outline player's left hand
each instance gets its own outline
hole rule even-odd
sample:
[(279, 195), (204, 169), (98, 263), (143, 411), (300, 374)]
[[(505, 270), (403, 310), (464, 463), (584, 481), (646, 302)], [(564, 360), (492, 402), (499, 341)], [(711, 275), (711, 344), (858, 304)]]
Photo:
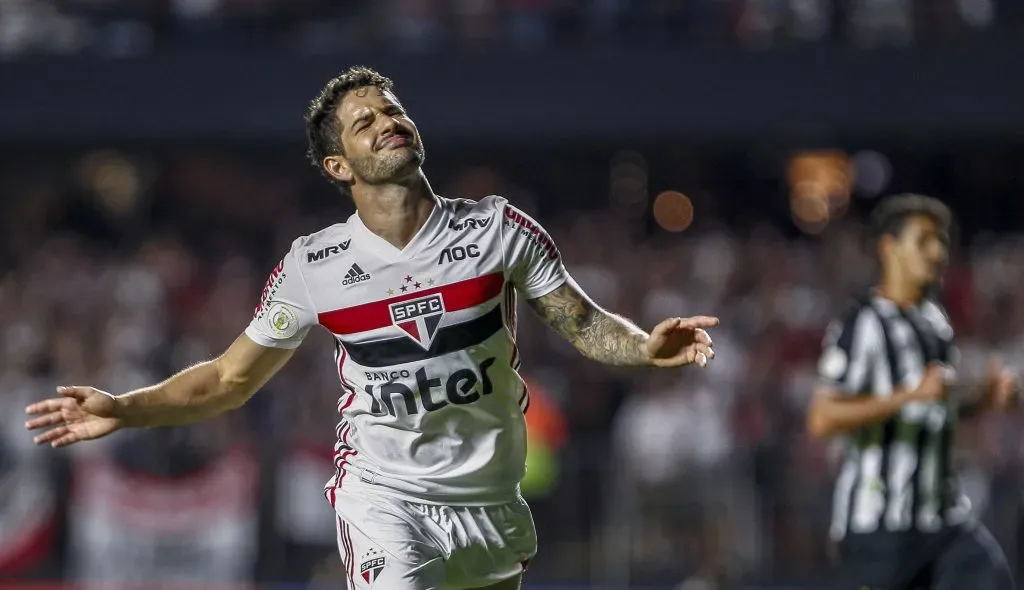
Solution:
[(689, 318), (670, 318), (659, 323), (652, 331), (645, 345), (645, 352), (651, 365), (658, 367), (677, 367), (695, 363), (703, 368), (714, 358), (713, 342), (705, 329), (719, 325), (719, 318), (702, 315)]
[(1002, 411), (1015, 406), (1020, 402), (1021, 392), (1021, 383), (1016, 372), (1004, 366), (1000, 358), (996, 357), (990, 360), (987, 373), (986, 384), (991, 405), (994, 409)]

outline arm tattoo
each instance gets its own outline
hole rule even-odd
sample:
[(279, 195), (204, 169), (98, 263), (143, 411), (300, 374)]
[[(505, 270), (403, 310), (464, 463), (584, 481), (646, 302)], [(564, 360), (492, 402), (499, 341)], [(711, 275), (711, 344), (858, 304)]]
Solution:
[(527, 301), (530, 306), (544, 322), (568, 340), (586, 357), (603, 363), (624, 366), (648, 365), (644, 347), (648, 335), (642, 330), (623, 318), (605, 311), (592, 302), (574, 283), (568, 282), (549, 294)]

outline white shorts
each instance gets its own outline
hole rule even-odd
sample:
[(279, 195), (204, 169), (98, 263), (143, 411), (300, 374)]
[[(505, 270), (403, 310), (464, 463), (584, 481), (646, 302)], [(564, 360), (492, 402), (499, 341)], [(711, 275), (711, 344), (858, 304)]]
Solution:
[(387, 495), (334, 489), (334, 505), (338, 518), (338, 543), (350, 590), (467, 590), (489, 586), (520, 574), (537, 551), (537, 538), (531, 511), (524, 500), (493, 506), (446, 506), (416, 503)]

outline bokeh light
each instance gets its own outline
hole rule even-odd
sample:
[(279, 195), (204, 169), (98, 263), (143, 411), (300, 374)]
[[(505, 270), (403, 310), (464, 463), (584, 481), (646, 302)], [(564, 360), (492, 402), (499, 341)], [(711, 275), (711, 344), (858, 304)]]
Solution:
[(692, 202), (688, 197), (680, 192), (668, 190), (660, 193), (654, 200), (653, 209), (654, 218), (660, 227), (670, 232), (681, 232), (685, 230), (692, 224), (694, 217), (694, 210)]
[(790, 190), (790, 203), (791, 215), (798, 228), (807, 233), (820, 233), (829, 222), (842, 217), (848, 209), (854, 176), (854, 166), (850, 158), (845, 152), (837, 150), (816, 150), (798, 153), (790, 158), (787, 173), (787, 179)]
[(877, 151), (865, 150), (857, 153), (853, 156), (852, 163), (854, 174), (854, 182), (856, 190), (863, 196), (871, 198), (879, 196), (888, 187), (892, 174), (892, 166), (887, 157)]
[(127, 215), (138, 205), (143, 182), (138, 167), (128, 158), (119, 152), (103, 150), (89, 153), (80, 160), (78, 167), (79, 182), (84, 189), (93, 195), (98, 205), (110, 213), (119, 216)]

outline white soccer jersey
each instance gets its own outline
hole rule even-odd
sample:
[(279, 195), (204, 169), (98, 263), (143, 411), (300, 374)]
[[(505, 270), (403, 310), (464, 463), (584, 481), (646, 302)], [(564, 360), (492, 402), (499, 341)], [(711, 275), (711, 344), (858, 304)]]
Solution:
[(524, 416), (530, 396), (517, 370), (520, 364), (515, 343), (516, 291), (531, 300), (562, 286), (568, 277), (554, 243), (537, 223), (496, 195), (476, 201), (440, 199), (424, 226), (404, 249), (398, 249), (366, 228), (356, 213), (347, 221), (298, 239), (270, 276), (246, 335), (261, 346), (296, 348), (313, 325), (319, 324), (334, 334), (338, 370), (343, 390), (338, 407), (342, 419), (337, 428), (336, 473), (326, 486), (329, 500), (335, 487), (358, 488), (366, 486), (426, 503), (480, 505), (513, 501), (525, 469), (526, 433)]

